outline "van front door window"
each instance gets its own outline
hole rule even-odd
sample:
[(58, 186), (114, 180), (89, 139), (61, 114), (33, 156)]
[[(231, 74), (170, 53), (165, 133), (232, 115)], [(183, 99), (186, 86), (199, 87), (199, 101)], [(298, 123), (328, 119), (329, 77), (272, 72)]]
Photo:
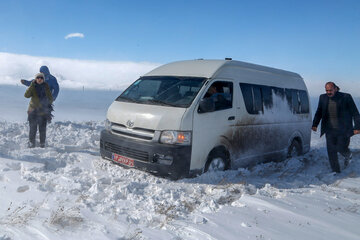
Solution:
[(211, 98), (214, 103), (215, 107), (215, 111), (232, 108), (232, 104), (233, 86), (232, 82), (218, 81), (212, 84), (208, 89), (204, 97), (205, 98), (209, 98), (210, 100)]

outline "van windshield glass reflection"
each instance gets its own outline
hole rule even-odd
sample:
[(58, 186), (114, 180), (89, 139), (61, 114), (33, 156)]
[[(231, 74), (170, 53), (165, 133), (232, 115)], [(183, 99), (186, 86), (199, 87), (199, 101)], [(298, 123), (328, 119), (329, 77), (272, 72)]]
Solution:
[(159, 105), (179, 107), (186, 107), (190, 106), (193, 100), (202, 86), (206, 80), (205, 78), (185, 77), (144, 77), (139, 79), (135, 82), (118, 97), (115, 101), (133, 102), (145, 104)]

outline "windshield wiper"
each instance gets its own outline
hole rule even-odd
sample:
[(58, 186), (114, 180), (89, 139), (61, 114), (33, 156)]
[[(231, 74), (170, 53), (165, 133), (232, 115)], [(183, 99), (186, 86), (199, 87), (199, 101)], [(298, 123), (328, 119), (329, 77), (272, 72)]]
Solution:
[(140, 102), (133, 99), (121, 96), (120, 96), (116, 99), (118, 102), (119, 99), (123, 100), (127, 102), (131, 102), (138, 103)]
[(159, 104), (165, 106), (179, 107), (178, 105), (170, 103), (164, 102), (160, 100), (152, 99), (148, 99), (150, 100), (145, 101), (145, 103), (154, 103)]

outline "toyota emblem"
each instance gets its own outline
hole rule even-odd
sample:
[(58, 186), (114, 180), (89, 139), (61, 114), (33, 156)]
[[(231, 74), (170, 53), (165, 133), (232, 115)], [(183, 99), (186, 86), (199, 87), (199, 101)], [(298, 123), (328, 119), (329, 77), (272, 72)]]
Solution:
[(134, 121), (130, 120), (129, 119), (126, 123), (127, 127), (129, 128), (133, 128), (134, 124)]

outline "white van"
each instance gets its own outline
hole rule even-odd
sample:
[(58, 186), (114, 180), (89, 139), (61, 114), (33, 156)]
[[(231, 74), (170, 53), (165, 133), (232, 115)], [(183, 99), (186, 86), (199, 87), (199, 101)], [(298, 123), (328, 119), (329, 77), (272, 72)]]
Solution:
[(270, 160), (281, 160), (288, 157), (305, 153), (310, 150), (311, 113), (306, 85), (300, 75), (286, 71), (229, 59), (221, 60), (204, 60), (200, 59), (170, 63), (159, 67), (142, 76), (130, 86), (112, 103), (107, 112), (106, 129), (101, 132), (100, 148), (101, 156), (122, 165), (176, 178), (197, 175), (207, 171), (235, 169)]

